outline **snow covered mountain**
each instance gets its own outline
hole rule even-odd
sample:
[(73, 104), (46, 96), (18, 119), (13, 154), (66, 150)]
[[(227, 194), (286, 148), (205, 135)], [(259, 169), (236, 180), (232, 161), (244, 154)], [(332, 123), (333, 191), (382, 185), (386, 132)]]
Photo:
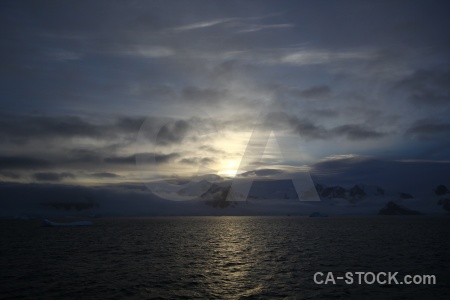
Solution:
[[(341, 159), (318, 163), (311, 168), (311, 175), (320, 201), (300, 201), (291, 180), (279, 175), (283, 175), (283, 170), (274, 171), (260, 170), (248, 172), (243, 176), (238, 176), (233, 179), (210, 175), (193, 180), (163, 181), (150, 184), (132, 183), (98, 186), (78, 186), (58, 184), (35, 184), (0, 182), (2, 198), (0, 202), (0, 217), (27, 216), (106, 215), (300, 215), (308, 215), (316, 211), (332, 216), (346, 214), (364, 214), (375, 215), (390, 202), (407, 209), (418, 211), (425, 214), (447, 214), (450, 210), (450, 195), (448, 190), (450, 174), (450, 163), (420, 162), (399, 162), (379, 161), (371, 159)], [(233, 180), (253, 180), (245, 202), (226, 201)], [(166, 195), (175, 196), (178, 201), (171, 201)], [(165, 185), (170, 185), (170, 190), (161, 189)]]

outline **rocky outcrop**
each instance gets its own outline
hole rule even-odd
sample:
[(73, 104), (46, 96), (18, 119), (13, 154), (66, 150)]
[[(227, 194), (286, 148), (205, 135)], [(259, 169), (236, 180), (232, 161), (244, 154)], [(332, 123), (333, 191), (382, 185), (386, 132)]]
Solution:
[(358, 200), (363, 198), (366, 196), (366, 192), (364, 191), (364, 187), (359, 185), (355, 185), (350, 189), (348, 193), (350, 198), (354, 200)]
[(346, 189), (340, 186), (334, 186), (332, 187), (328, 187), (324, 188), (320, 195), (321, 196), (325, 198), (346, 198), (346, 195), (347, 193)]
[(421, 213), (417, 211), (406, 208), (399, 205), (392, 201), (390, 201), (379, 211), (379, 215), (421, 215)]
[(316, 185), (316, 189), (318, 193), (321, 198), (326, 198), (330, 199), (339, 198), (348, 200), (351, 202), (355, 202), (363, 199), (367, 194), (363, 185), (355, 185), (349, 189), (347, 189), (341, 186), (337, 186), (325, 187), (319, 184), (320, 185)]
[(439, 199), (438, 203), (437, 204), (441, 206), (442, 206), (442, 208), (448, 212), (450, 212), (450, 198), (446, 198), (442, 199)]
[(216, 184), (213, 184), (207, 192), (200, 197), (200, 199), (204, 200), (205, 204), (217, 208), (225, 208), (230, 206), (233, 207), (238, 204), (236, 203), (231, 201), (227, 201), (227, 197), (230, 189), (230, 187), (223, 187)]
[(438, 205), (442, 206), (443, 209), (450, 213), (450, 198), (446, 197), (445, 196), (445, 195), (450, 193), (450, 192), (446, 186), (441, 184), (442, 185), (438, 185), (434, 190), (435, 195), (439, 197), (440, 197), (437, 203)]
[(449, 193), (449, 192), (448, 188), (444, 185), (440, 184), (442, 185), (438, 185), (434, 190), (435, 194), (438, 196), (442, 196), (448, 193)]

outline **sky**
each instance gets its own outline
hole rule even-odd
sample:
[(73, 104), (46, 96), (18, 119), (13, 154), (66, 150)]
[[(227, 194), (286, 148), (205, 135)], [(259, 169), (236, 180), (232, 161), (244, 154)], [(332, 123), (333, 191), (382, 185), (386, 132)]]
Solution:
[[(320, 163), (353, 157), (375, 158), (386, 161), (448, 163), (450, 158), (450, 25), (448, 1), (95, 1), (2, 1), (0, 11), (1, 66), (0, 73), (0, 180), (5, 182), (69, 184), (83, 186), (148, 181), (169, 177), (214, 174), (229, 176), (257, 169), (303, 170)], [(245, 165), (241, 163), (248, 145), (257, 145), (257, 154), (246, 157)]]

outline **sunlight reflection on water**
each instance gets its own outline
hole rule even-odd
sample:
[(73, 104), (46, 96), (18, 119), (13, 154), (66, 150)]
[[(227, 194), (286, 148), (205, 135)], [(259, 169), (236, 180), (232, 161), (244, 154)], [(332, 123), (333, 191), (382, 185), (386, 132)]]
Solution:
[[(408, 218), (323, 218), (319, 219), (296, 217), (168, 217), (141, 219), (100, 219), (91, 228), (44, 228), (36, 221), (1, 221), (1, 266), (4, 271), (0, 278), (4, 297), (44, 299), (78, 298), (125, 299), (275, 299), (352, 298), (356, 299), (369, 298), (423, 297), (432, 295), (436, 298), (449, 294), (449, 218), (412, 217)], [(313, 274), (318, 271), (326, 272), (367, 271), (398, 271), (404, 274), (437, 274), (439, 283), (434, 286), (420, 286), (338, 285), (320, 286), (313, 283)]]

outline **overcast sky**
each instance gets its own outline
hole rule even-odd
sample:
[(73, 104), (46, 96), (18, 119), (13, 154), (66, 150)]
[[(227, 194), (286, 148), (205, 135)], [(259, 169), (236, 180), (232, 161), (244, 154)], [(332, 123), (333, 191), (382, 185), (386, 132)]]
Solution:
[[(142, 168), (151, 176), (195, 173), (199, 167), (215, 173), (231, 175), (237, 169), (253, 131), (273, 131), (279, 142), (291, 150), (280, 155), (271, 140), (262, 161), (278, 168), (308, 165), (331, 158), (358, 156), (376, 157), (387, 160), (448, 161), (450, 157), (450, 7), (449, 1), (1, 1), (0, 6), (1, 57), (0, 80), (0, 179), (4, 181), (90, 183), (140, 181)], [(264, 165), (257, 157), (252, 165)]]

